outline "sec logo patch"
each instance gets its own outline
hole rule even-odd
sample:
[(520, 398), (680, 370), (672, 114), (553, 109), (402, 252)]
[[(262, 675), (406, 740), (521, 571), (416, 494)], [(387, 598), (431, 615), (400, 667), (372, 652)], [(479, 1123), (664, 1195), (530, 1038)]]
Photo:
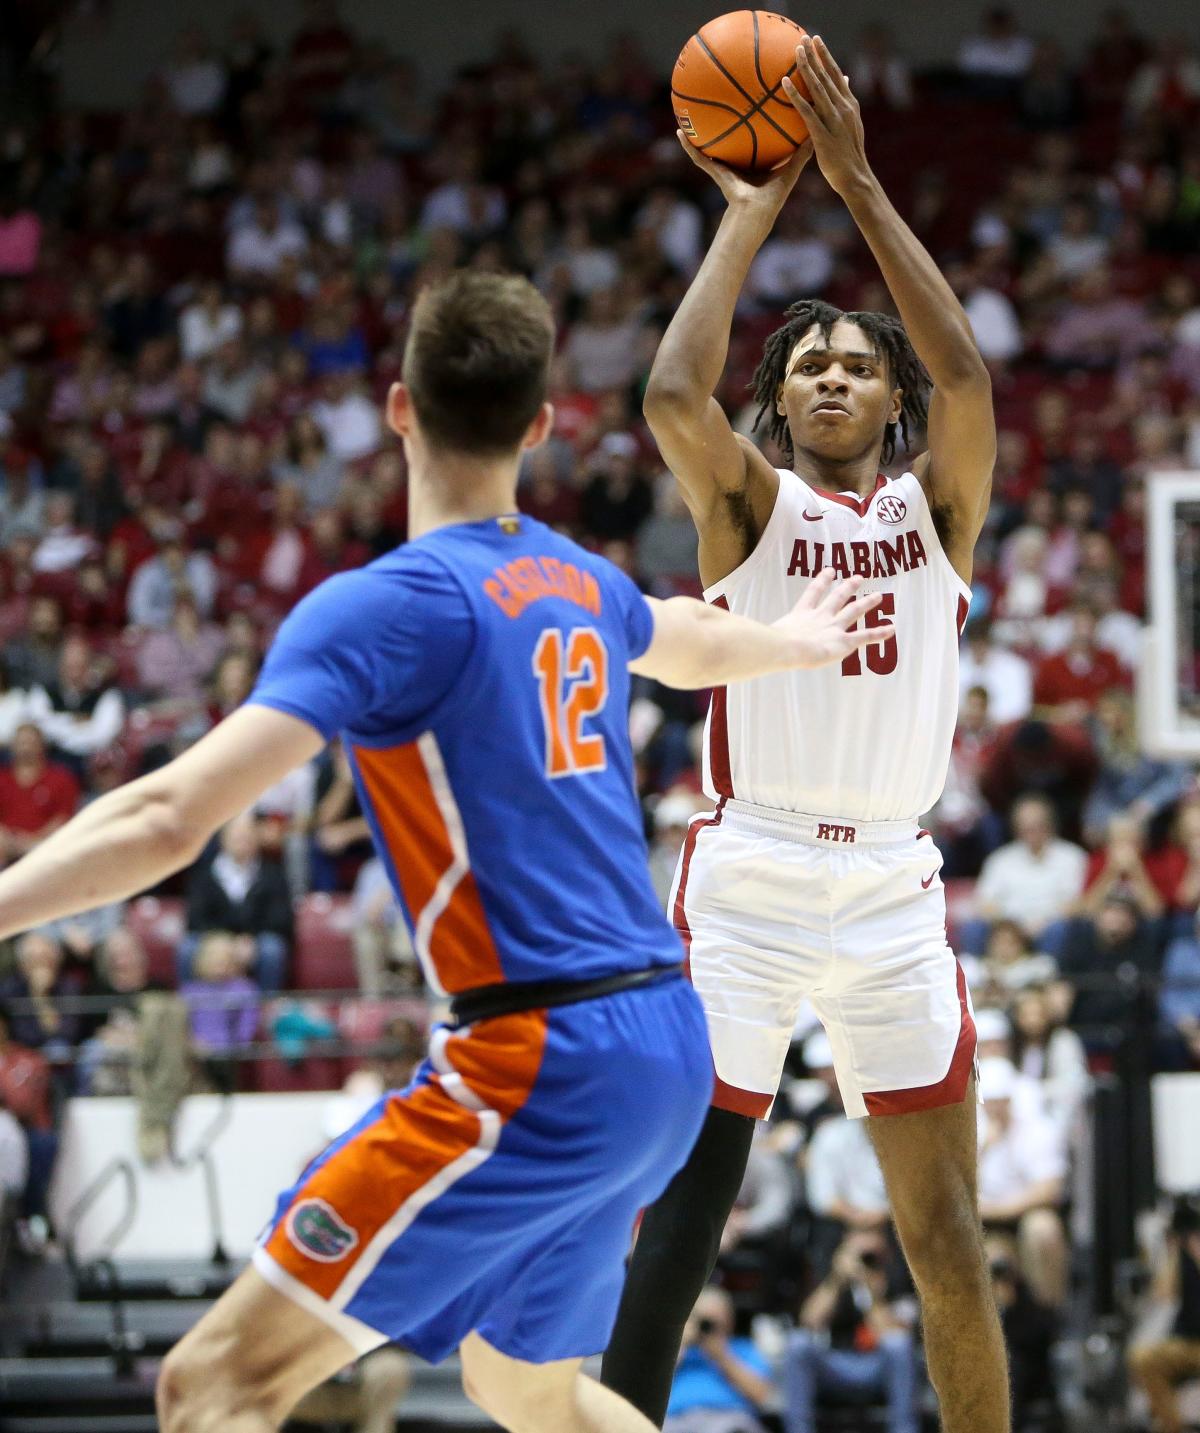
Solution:
[(906, 503), (899, 497), (888, 495), (879, 499), (876, 505), (876, 510), (881, 520), (890, 524), (899, 524), (905, 519), (907, 511)]

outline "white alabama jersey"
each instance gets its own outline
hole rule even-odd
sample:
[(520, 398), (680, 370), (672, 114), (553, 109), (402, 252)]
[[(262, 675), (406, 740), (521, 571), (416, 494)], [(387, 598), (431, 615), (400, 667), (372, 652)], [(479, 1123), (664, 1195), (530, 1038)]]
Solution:
[(971, 590), (955, 572), (941, 546), (920, 481), (911, 472), (893, 480), (881, 476), (869, 497), (819, 492), (790, 471), (780, 470), (779, 492), (772, 515), (754, 551), (736, 570), (706, 590), (705, 600), (766, 623), (786, 613), (820, 569), (831, 565), (839, 576), (865, 575), (864, 593), (885, 593), (883, 604), (865, 618), (868, 624), (891, 621), (897, 635), (884, 643), (866, 646), (837, 665), (763, 677), (714, 691), (706, 732), (703, 785), (714, 801), (724, 797), (783, 810), (869, 822), (912, 819), (931, 809), (941, 794), (946, 777), (959, 700), (958, 645)]

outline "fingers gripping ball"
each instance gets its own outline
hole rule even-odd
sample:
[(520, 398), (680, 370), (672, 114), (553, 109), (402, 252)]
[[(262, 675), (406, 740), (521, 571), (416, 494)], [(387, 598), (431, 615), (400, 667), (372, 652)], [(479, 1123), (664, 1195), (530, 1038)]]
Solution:
[(767, 170), (786, 160), (808, 135), (804, 121), (785, 94), (781, 83), (788, 74), (806, 99), (809, 93), (795, 68), (795, 49), (807, 32), (788, 18), (768, 11), (740, 10), (721, 15), (704, 25), (682, 48), (672, 75), (672, 98), (677, 125), (692, 144), (708, 156), (738, 169)]

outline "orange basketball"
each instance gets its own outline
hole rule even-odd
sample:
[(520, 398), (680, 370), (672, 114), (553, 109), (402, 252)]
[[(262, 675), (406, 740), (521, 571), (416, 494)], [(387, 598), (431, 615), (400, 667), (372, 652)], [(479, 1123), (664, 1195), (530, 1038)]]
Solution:
[(790, 19), (770, 11), (740, 10), (721, 15), (704, 25), (684, 46), (676, 62), (672, 78), (672, 100), (677, 124), (690, 142), (708, 156), (740, 169), (767, 170), (786, 160), (807, 136), (806, 125), (783, 91), (782, 80), (788, 74), (806, 99), (808, 93), (795, 68), (795, 49), (807, 33)]

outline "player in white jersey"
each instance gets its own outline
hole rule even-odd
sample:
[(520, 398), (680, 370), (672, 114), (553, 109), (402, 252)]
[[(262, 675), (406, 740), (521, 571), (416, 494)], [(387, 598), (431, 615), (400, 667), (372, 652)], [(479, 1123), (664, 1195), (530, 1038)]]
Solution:
[[(715, 1071), (713, 1107), (689, 1162), (643, 1221), (603, 1379), (661, 1424), (683, 1325), (710, 1270), (742, 1176), (755, 1118), (769, 1113), (800, 1004), (810, 998), (830, 1038), (847, 1114), (865, 1117), (886, 1178), (895, 1223), (921, 1298), (927, 1357), (947, 1433), (1008, 1433), (1005, 1356), (983, 1253), (976, 1198), (975, 1032), (964, 977), (947, 943), (939, 852), (917, 818), (935, 804), (945, 780), (958, 703), (958, 640), (967, 609), (973, 549), (987, 510), (996, 445), (990, 381), (964, 312), (934, 262), (886, 198), (866, 159), (858, 103), (823, 43), (806, 40), (796, 55), (812, 101), (788, 90), (812, 137), (786, 166), (765, 176), (742, 176), (684, 147), (721, 188), (728, 205), (712, 246), (661, 343), (645, 398), (646, 417), (694, 517), (707, 600), (765, 621), (783, 612), (821, 569), (860, 574), (883, 601), (867, 623), (890, 621), (895, 631), (827, 671), (772, 677), (713, 694), (703, 776), (717, 810), (692, 822), (672, 893), (672, 913), (707, 1013)], [(768, 342), (754, 381), (760, 412), (793, 468), (776, 470), (753, 443), (735, 434), (713, 394), (722, 375), (737, 296), (800, 171), (814, 153), (824, 177), (846, 204), (878, 264), (899, 314), (844, 313), (816, 300), (797, 302)], [(924, 428), (929, 445), (896, 480), (879, 469)]]

